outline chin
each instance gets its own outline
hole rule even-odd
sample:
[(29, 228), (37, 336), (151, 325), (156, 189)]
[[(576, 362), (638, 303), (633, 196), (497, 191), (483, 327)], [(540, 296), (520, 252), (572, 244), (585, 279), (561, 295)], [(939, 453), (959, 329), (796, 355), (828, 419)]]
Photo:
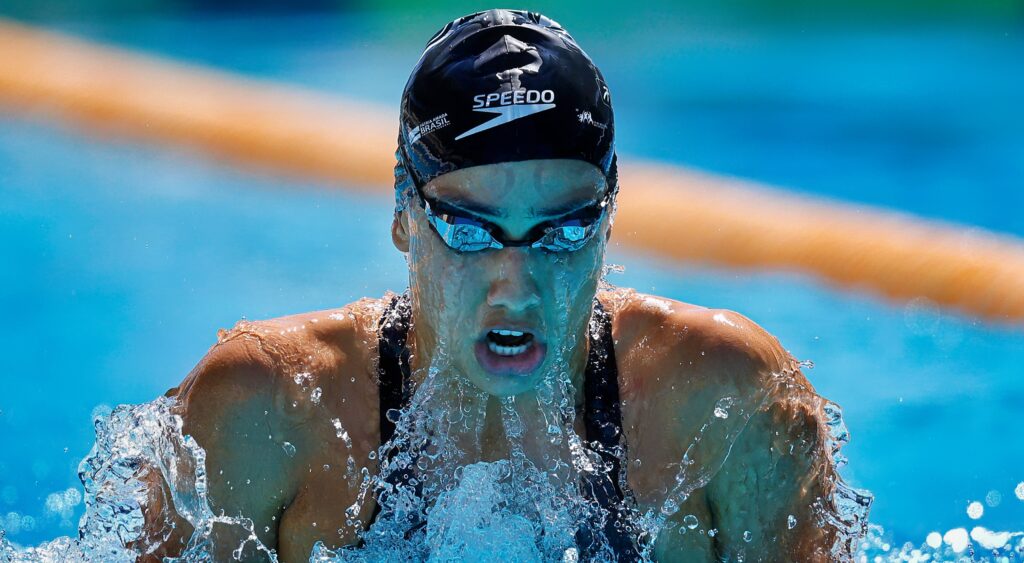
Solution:
[(532, 373), (511, 375), (490, 373), (479, 365), (475, 358), (471, 358), (466, 367), (462, 372), (473, 386), (489, 395), (500, 398), (515, 396), (536, 390), (539, 385), (543, 375), (547, 361)]

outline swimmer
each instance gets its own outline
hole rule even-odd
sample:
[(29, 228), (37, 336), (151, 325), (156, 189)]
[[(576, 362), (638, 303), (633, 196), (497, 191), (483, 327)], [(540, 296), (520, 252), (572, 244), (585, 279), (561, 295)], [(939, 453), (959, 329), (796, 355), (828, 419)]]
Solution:
[[(306, 561), (317, 541), (334, 550), (360, 543), (358, 526), (345, 525), (355, 516), (365, 529), (378, 515), (374, 496), (363, 499), (345, 469), (348, 465), (379, 471), (378, 447), (395, 434), (397, 421), (443, 348), (448, 372), (461, 374), (483, 398), (466, 416), (479, 416), (477, 461), (508, 459), (511, 446), (501, 413), (504, 396), (526, 405), (555, 365), (568, 380), (576, 420), (569, 423), (586, 442), (622, 448), (622, 458), (604, 452), (612, 487), (589, 492), (605, 506), (628, 500), (639, 514), (665, 515), (667, 533), (658, 534), (648, 555), (660, 561), (831, 561), (853, 556), (830, 515), (837, 481), (819, 403), (807, 400), (811, 388), (794, 360), (769, 333), (738, 313), (701, 307), (600, 284), (618, 191), (611, 96), (601, 73), (565, 30), (544, 15), (493, 9), (457, 19), (431, 37), (403, 92), (395, 173), (397, 206), (390, 235), (409, 265), (409, 292), (355, 302), (339, 309), (240, 324), (225, 332), (181, 385), (171, 390), (187, 433), (205, 449), (210, 503), (215, 513), (249, 518), (257, 538), (283, 562)], [(193, 531), (186, 520), (175, 515), (166, 484), (154, 481), (147, 509), (147, 536), (136, 543), (145, 561), (180, 554)], [(644, 539), (630, 536), (636, 527), (607, 525), (607, 542), (619, 562), (636, 560)], [(249, 532), (228, 525), (213, 531), (214, 553), (226, 559)], [(547, 438), (541, 421), (525, 416), (518, 437), (528, 456)], [(682, 473), (691, 489), (669, 500)], [(262, 554), (249, 549), (241, 558), (258, 560)]]

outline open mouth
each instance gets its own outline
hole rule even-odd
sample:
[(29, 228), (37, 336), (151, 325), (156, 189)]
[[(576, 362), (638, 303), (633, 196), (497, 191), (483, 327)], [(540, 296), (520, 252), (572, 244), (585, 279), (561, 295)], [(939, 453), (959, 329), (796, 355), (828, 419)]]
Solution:
[(481, 340), (477, 342), (475, 351), (478, 361), (485, 370), (496, 375), (526, 375), (537, 369), (543, 360), (546, 353), (546, 346), (536, 339), (532, 332), (508, 328), (495, 328), (487, 331)]
[(533, 336), (531, 333), (512, 330), (499, 329), (488, 331), (486, 337), (489, 351), (502, 356), (514, 356), (525, 352), (529, 347), (533, 341)]

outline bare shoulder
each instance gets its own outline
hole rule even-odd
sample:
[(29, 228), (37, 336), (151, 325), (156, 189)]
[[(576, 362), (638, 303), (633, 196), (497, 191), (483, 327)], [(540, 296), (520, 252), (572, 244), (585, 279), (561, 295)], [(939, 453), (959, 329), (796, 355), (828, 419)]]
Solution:
[[(664, 490), (663, 485), (705, 424), (720, 414), (726, 415), (756, 411), (779, 381), (802, 380), (797, 364), (773, 337), (751, 320), (731, 311), (706, 308), (624, 289), (601, 293), (600, 299), (613, 314), (613, 333), (623, 407), (623, 424), (630, 455), (642, 461), (642, 466), (629, 475), (634, 487), (643, 498), (643, 492)], [(653, 495), (645, 500), (658, 501)]]
[(628, 476), (641, 501), (660, 506), (665, 483), (675, 482), (684, 454), (700, 470), (687, 477), (701, 486), (677, 515), (694, 514), (702, 526), (714, 526), (718, 534), (704, 545), (691, 545), (674, 535), (658, 545), (657, 551), (674, 561), (668, 554), (712, 552), (752, 560), (825, 560), (835, 540), (834, 531), (818, 525), (818, 512), (829, 505), (834, 479), (821, 411), (822, 402), (799, 369), (799, 364), (782, 346), (776, 338), (745, 316), (728, 310), (709, 309), (627, 290), (601, 297), (615, 312), (613, 331), (623, 389), (629, 389), (623, 415), (630, 456), (643, 462)]
[[(319, 386), (321, 398), (328, 388), (344, 387), (347, 392), (365, 386), (368, 372), (366, 367), (376, 349), (376, 339), (371, 337), (380, 314), (380, 300), (366, 299), (336, 309), (312, 312), (259, 321), (240, 320), (233, 328), (218, 330), (217, 341), (182, 383), (167, 393), (177, 397), (182, 407), (192, 414), (205, 403), (246, 402), (258, 397), (273, 401), (274, 411), (299, 417), (309, 413), (298, 407), (313, 405), (308, 396)], [(348, 375), (351, 385), (341, 386), (337, 380), (341, 375)]]
[(601, 294), (602, 302), (612, 309), (614, 316), (613, 332), (621, 372), (625, 375), (623, 384), (627, 393), (658, 392), (659, 385), (726, 385), (741, 388), (748, 386), (760, 387), (769, 383), (762, 376), (782, 373), (803, 380), (796, 361), (782, 346), (777, 339), (756, 323), (738, 312), (722, 309), (712, 309), (624, 289)]
[(330, 511), (350, 506), (358, 487), (349, 468), (368, 465), (369, 452), (376, 448), (378, 439), (377, 390), (375, 379), (376, 327), (383, 309), (383, 300), (364, 299), (341, 308), (259, 321), (240, 321), (232, 329), (219, 331), (217, 341), (179, 387), (167, 393), (175, 397), (185, 433), (191, 435), (206, 450), (210, 500), (213, 510), (251, 518), (263, 543), (284, 553), (308, 553), (315, 539), (323, 539), (334, 547), (349, 541), (340, 532), (314, 537), (308, 535), (317, 520), (337, 521), (343, 517)]

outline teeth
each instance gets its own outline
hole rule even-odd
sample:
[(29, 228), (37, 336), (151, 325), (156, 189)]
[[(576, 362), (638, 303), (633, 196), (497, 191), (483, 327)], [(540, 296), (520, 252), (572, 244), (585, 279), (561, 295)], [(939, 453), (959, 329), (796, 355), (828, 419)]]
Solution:
[(517, 346), (501, 346), (493, 342), (489, 342), (488, 345), (489, 350), (496, 354), (504, 356), (512, 356), (520, 354), (524, 352), (529, 348), (530, 343)]
[(499, 329), (496, 329), (491, 332), (504, 336), (510, 336), (519, 337), (524, 335), (525, 333), (520, 331)]

